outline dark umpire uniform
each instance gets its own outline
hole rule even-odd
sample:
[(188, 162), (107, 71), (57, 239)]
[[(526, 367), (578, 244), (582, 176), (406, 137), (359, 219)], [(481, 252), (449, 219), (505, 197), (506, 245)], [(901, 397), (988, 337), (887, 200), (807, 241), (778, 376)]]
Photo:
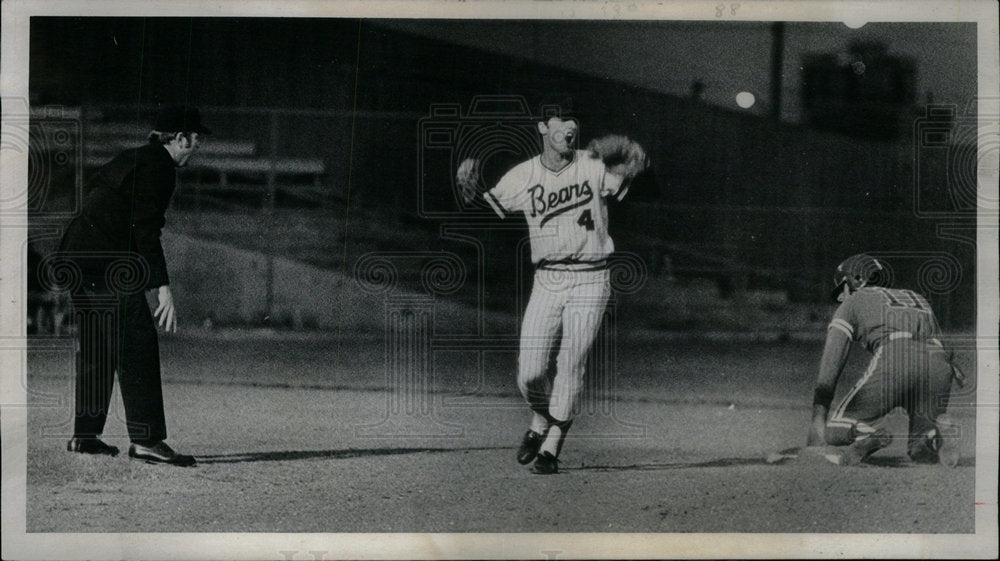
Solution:
[(163, 441), (167, 438), (156, 326), (145, 295), (145, 290), (166, 290), (170, 316), (173, 323), (173, 303), (161, 240), (167, 209), (176, 184), (176, 167), (183, 164), (198, 145), (198, 135), (211, 134), (201, 123), (197, 108), (169, 107), (161, 111), (147, 145), (125, 151), (100, 168), (88, 182), (81, 214), (70, 223), (61, 241), (60, 256), (71, 267), (76, 280), (70, 288), (79, 339), (76, 374), (74, 436), (67, 446), (71, 452), (117, 455), (118, 449), (101, 441), (113, 387), (116, 369), (131, 443), (129, 456), (147, 461), (192, 466), (195, 458), (174, 452)]

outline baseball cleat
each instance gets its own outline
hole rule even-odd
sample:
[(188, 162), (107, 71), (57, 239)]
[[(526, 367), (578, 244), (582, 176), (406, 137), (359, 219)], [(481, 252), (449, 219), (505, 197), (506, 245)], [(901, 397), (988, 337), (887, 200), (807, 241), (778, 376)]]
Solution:
[(149, 446), (142, 445), (133, 443), (130, 447), (128, 453), (130, 458), (145, 460), (148, 463), (159, 463), (187, 467), (194, 466), (196, 462), (195, 458), (189, 455), (179, 454), (172, 450), (163, 440)]
[(940, 458), (936, 449), (937, 445), (935, 441), (939, 438), (937, 429), (933, 429), (923, 438), (911, 443), (910, 447), (908, 451), (908, 455), (913, 462), (920, 464), (937, 464)]
[(935, 422), (935, 428), (930, 430), (925, 436), (912, 442), (908, 455), (913, 462), (920, 464), (939, 464), (949, 467), (957, 467), (959, 460), (959, 441), (957, 431), (958, 427), (950, 417), (942, 415)]
[(857, 465), (878, 450), (886, 447), (891, 444), (891, 437), (884, 429), (878, 429), (869, 436), (860, 440), (855, 441), (852, 445), (847, 446), (841, 459), (841, 465)]
[(957, 467), (960, 458), (959, 449), (959, 441), (957, 432), (958, 426), (948, 415), (940, 415), (936, 421), (937, 430), (932, 440), (931, 447), (937, 451), (938, 461), (943, 465), (947, 467)]
[(536, 474), (554, 474), (558, 473), (558, 459), (549, 452), (544, 452), (538, 455), (531, 471)]
[(526, 465), (536, 458), (539, 449), (544, 439), (544, 435), (529, 429), (525, 434), (517, 453), (517, 460), (519, 464)]
[(90, 438), (74, 437), (67, 442), (67, 450), (72, 452), (95, 455), (101, 455), (116, 456), (119, 452), (119, 448), (107, 444), (96, 438)]

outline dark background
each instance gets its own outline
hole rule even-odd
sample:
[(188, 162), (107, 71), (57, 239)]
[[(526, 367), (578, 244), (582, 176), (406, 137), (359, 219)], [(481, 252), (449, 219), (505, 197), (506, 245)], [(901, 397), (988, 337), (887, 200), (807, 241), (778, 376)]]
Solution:
[[(544, 104), (557, 104), (582, 122), (583, 141), (606, 132), (627, 133), (646, 146), (654, 166), (637, 180), (628, 200), (612, 209), (612, 232), (619, 250), (642, 258), (651, 275), (682, 283), (705, 278), (717, 284), (719, 298), (732, 298), (749, 289), (782, 291), (792, 302), (818, 303), (828, 295), (833, 267), (849, 254), (868, 250), (892, 263), (898, 283), (927, 293), (947, 326), (974, 324), (976, 138), (967, 115), (975, 88), (975, 56), (955, 46), (976, 41), (974, 24), (869, 24), (864, 36), (840, 24), (712, 24), (701, 22), (468, 22), (482, 33), (471, 37), (462, 21), (206, 18), (32, 18), (30, 84), (32, 107), (80, 107), (83, 151), (91, 149), (87, 123), (125, 122), (143, 130), (162, 103), (200, 105), (218, 140), (251, 140), (266, 157), (322, 159), (324, 171), (312, 196), (303, 198), (290, 184), (265, 194), (263, 203), (228, 190), (192, 190), (205, 176), (184, 175), (174, 206), (179, 219), (209, 209), (261, 227), (259, 233), (229, 243), (268, 253), (294, 229), (274, 218), (284, 212), (319, 233), (354, 212), (354, 220), (367, 222), (364, 232), (344, 241), (361, 223), (347, 224), (332, 248), (320, 233), (304, 235), (281, 251), (321, 267), (349, 271), (355, 260), (374, 249), (446, 249), (472, 259), (469, 250), (438, 235), (442, 226), (473, 216), (481, 224), (501, 223), (484, 211), (464, 216), (454, 192), (455, 151), (427, 146), (425, 130), (530, 123)], [(748, 110), (739, 109), (718, 91), (749, 65), (756, 69), (758, 105)], [(487, 305), (509, 308), (502, 289), (519, 273), (499, 258), (486, 264)], [(483, 120), (471, 110), (478, 95), (522, 99), (529, 115), (505, 114)], [(655, 67), (659, 56), (665, 72), (701, 59), (697, 79), (684, 75), (662, 85), (642, 70)], [(510, 247), (525, 231), (488, 228), (477, 234), (486, 247)], [(923, 32), (950, 39), (944, 47), (913, 51), (912, 42)], [(526, 154), (499, 150), (488, 166), (494, 175)], [(703, 41), (657, 50), (673, 32)], [(79, 178), (62, 177), (48, 185), (55, 193), (79, 187)], [(442, 104), (458, 105), (458, 117), (434, 118), (431, 111)], [(728, 59), (711, 59), (709, 46), (722, 43), (732, 51)], [(927, 141), (927, 128), (944, 131), (944, 142)], [(36, 224), (48, 221), (44, 207), (33, 214)], [(199, 235), (224, 240), (224, 232), (203, 231)], [(609, 61), (619, 61), (620, 74), (608, 73)], [(959, 77), (964, 88), (940, 86)]]

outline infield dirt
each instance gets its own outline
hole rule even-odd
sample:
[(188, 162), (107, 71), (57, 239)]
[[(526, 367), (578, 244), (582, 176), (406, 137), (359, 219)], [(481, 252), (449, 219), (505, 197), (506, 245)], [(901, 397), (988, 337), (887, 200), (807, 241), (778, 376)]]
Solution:
[[(564, 449), (560, 475), (538, 477), (514, 461), (514, 450), (529, 418), (514, 385), (515, 354), (503, 352), (484, 360), (481, 368), (460, 353), (436, 354), (428, 380), (403, 379), (386, 367), (382, 343), (369, 339), (226, 337), (202, 334), (161, 338), (170, 444), (199, 458), (198, 467), (187, 469), (150, 465), (125, 458), (127, 443), (117, 394), (105, 439), (123, 449), (117, 458), (70, 455), (64, 448), (72, 416), (72, 347), (64, 340), (34, 341), (28, 356), (28, 398), (27, 531), (32, 532), (735, 532), (966, 533), (975, 531), (975, 446), (974, 389), (953, 392), (952, 413), (962, 425), (962, 461), (956, 469), (910, 464), (904, 451), (905, 417), (891, 416), (889, 427), (898, 439), (860, 468), (804, 460), (769, 466), (764, 459), (772, 452), (804, 444), (813, 379), (822, 343), (699, 343), (625, 338), (618, 343), (616, 375), (602, 387), (591, 387)], [(856, 372), (864, 357), (853, 357)]]

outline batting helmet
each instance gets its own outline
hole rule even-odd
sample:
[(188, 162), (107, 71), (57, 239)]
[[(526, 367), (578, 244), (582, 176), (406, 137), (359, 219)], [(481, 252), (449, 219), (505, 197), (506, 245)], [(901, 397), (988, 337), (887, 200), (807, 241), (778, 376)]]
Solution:
[(866, 254), (857, 254), (848, 258), (837, 266), (834, 277), (835, 287), (831, 295), (834, 301), (838, 301), (846, 283), (852, 293), (864, 286), (883, 286), (887, 278), (886, 269), (876, 258)]

